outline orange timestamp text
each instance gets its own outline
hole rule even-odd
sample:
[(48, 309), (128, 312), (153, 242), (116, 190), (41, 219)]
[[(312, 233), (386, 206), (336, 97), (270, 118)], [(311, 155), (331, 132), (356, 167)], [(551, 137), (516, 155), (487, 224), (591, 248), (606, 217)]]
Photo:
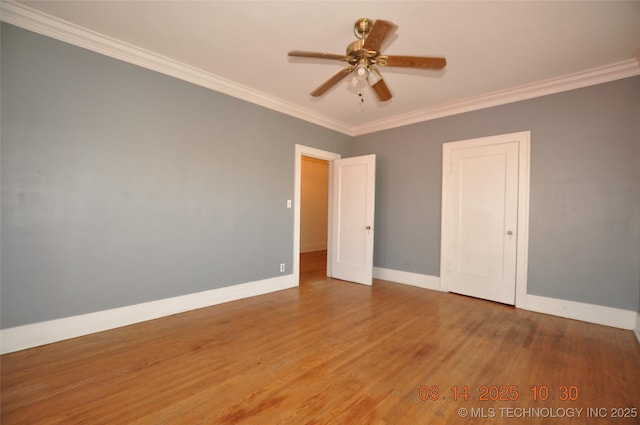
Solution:
[[(518, 401), (521, 397), (520, 389), (518, 385), (482, 385), (474, 389), (468, 385), (455, 385), (449, 388), (453, 401), (465, 401), (469, 400), (486, 401)], [(530, 400), (535, 401), (549, 401), (553, 400), (566, 401), (576, 401), (579, 397), (579, 390), (577, 386), (573, 385), (561, 385), (557, 386), (541, 385), (532, 385), (526, 393), (530, 396)], [(423, 385), (419, 387), (419, 396), (422, 401), (437, 401), (448, 397), (441, 397), (440, 385)]]

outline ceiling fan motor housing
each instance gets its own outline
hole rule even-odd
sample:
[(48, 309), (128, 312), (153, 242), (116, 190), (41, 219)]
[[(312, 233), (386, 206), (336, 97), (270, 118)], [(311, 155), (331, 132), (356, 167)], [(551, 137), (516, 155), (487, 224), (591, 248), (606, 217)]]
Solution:
[(348, 61), (354, 66), (360, 59), (364, 57), (367, 52), (363, 47), (364, 43), (364, 39), (359, 39), (347, 45), (346, 54), (349, 59)]

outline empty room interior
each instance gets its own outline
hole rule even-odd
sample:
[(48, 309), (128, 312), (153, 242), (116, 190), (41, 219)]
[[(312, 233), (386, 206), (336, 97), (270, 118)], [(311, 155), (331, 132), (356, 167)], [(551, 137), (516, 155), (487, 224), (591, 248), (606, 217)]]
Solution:
[(640, 1), (528, 2), (127, 1), (1, 1), (1, 80), (0, 423), (5, 424), (564, 424), (640, 424)]

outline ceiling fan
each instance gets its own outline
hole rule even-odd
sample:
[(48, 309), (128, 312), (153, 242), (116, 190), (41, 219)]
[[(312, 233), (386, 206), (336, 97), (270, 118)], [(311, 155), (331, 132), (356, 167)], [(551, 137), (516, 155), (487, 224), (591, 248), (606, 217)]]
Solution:
[(362, 85), (365, 80), (371, 87), (381, 102), (388, 101), (392, 96), (387, 86), (379, 72), (378, 67), (397, 67), (431, 69), (443, 69), (446, 65), (446, 59), (438, 57), (396, 56), (381, 55), (380, 50), (382, 44), (398, 27), (390, 21), (380, 20), (373, 21), (367, 18), (361, 18), (354, 24), (354, 30), (357, 40), (351, 43), (347, 47), (345, 55), (295, 50), (288, 53), (289, 57), (302, 57), (337, 60), (346, 62), (350, 65), (344, 68), (312, 92), (311, 96), (320, 96), (351, 73), (355, 73), (354, 83)]

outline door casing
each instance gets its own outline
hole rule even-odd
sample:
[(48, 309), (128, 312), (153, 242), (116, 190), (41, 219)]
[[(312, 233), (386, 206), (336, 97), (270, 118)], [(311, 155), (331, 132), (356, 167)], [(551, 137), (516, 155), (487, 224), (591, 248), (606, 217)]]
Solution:
[[(302, 156), (306, 156), (331, 161), (342, 158), (340, 154), (322, 150), (302, 145), (296, 143), (295, 148), (294, 199), (294, 230), (292, 271), (294, 276), (294, 284), (299, 286), (300, 266), (300, 240), (301, 180)], [(327, 252), (327, 257), (330, 258), (331, 250), (331, 231), (328, 235)], [(331, 277), (331, 270), (330, 261), (327, 262), (327, 275)], [(329, 196), (329, 201), (328, 210), (331, 211), (332, 206), (331, 196)], [(329, 212), (329, 220), (328, 225), (331, 229), (331, 215)], [(330, 173), (329, 178), (329, 183), (333, 179)], [(332, 189), (330, 184), (329, 190)]]

